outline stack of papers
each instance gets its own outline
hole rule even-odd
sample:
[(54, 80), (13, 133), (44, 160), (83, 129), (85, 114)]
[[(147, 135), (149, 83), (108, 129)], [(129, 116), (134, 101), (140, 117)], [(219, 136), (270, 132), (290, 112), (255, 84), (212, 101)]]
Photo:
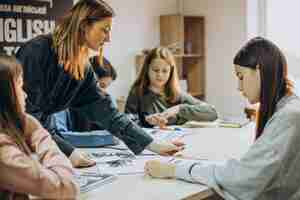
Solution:
[(224, 127), (226, 127), (226, 124), (229, 128), (231, 127), (236, 128), (240, 128), (248, 124), (251, 121), (247, 118), (243, 117), (225, 117), (217, 120), (219, 124), (219, 126)]
[(91, 190), (99, 188), (100, 186), (111, 182), (116, 179), (116, 176), (111, 174), (103, 173), (99, 173), (97, 166), (95, 166), (93, 167), (81, 169), (76, 169), (75, 174), (76, 172), (75, 178), (76, 176), (76, 181), (77, 181), (80, 187), (80, 192), (83, 193), (87, 192)]
[(105, 163), (117, 161), (121, 159), (135, 159), (136, 157), (132, 152), (128, 151), (124, 150), (126, 151), (115, 150), (109, 149), (110, 150), (105, 149), (104, 150), (100, 150), (96, 152), (91, 153), (90, 155), (93, 160), (100, 164), (103, 163)]
[(248, 119), (244, 118), (229, 119), (223, 118), (225, 119), (218, 119), (214, 121), (210, 122), (205, 121), (189, 121), (184, 124), (183, 127), (190, 128), (213, 128), (217, 127), (232, 128), (240, 128), (244, 126), (250, 122)]
[(218, 123), (214, 121), (214, 122), (194, 121), (190, 121), (186, 122), (183, 126), (183, 127), (190, 128), (213, 128), (218, 127)]

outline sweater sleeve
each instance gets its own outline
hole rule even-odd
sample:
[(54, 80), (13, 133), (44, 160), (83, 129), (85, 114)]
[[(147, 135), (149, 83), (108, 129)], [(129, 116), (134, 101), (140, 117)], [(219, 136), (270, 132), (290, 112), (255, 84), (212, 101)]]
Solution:
[(41, 110), (39, 106), (43, 98), (43, 81), (44, 73), (42, 67), (44, 64), (46, 55), (43, 53), (48, 51), (43, 48), (45, 48), (41, 43), (33, 42), (29, 44), (25, 43), (17, 52), (16, 57), (21, 64), (23, 68), (24, 84), (24, 89), (27, 95), (26, 103), (26, 110), (30, 113), (38, 111), (36, 110)]
[(129, 94), (126, 101), (125, 109), (125, 113), (138, 114), (139, 109), (138, 105), (139, 107), (139, 102), (137, 94), (135, 93), (133, 89), (129, 92)]
[(197, 99), (188, 94), (183, 94), (182, 97), (182, 101), (180, 105), (180, 109), (178, 114), (177, 117), (183, 121), (192, 121), (190, 120), (199, 121), (212, 121), (217, 119), (217, 113), (214, 107), (214, 106), (211, 105), (203, 101)]
[(87, 73), (86, 78), (84, 83), (80, 89), (77, 96), (72, 103), (72, 107), (79, 110), (85, 118), (92, 122), (97, 123), (105, 129), (126, 143), (127, 146), (136, 154), (138, 154), (146, 148), (152, 141), (152, 137), (148, 135), (145, 131), (132, 121), (124, 114), (119, 112), (113, 104), (110, 97), (100, 91), (96, 84), (96, 79), (92, 70), (91, 72), (91, 68)]
[[(260, 196), (265, 196), (269, 191), (271, 185), (280, 184), (277, 179), (286, 150), (288, 147), (289, 138), (298, 133), (299, 128), (297, 126), (295, 121), (293, 122), (281, 118), (265, 126), (263, 135), (253, 144), (249, 150), (240, 160), (234, 159), (228, 160), (225, 164), (219, 165), (212, 163), (207, 164), (203, 163), (199, 163), (195, 164), (190, 162), (178, 164), (176, 168), (176, 177), (185, 180), (207, 185), (212, 188), (226, 199), (234, 200), (241, 199), (259, 199)], [(274, 193), (275, 196), (278, 193)]]
[(142, 112), (142, 110), (141, 105), (139, 101), (139, 98), (137, 94), (134, 90), (135, 89), (131, 89), (127, 98), (125, 108), (125, 112), (129, 118), (138, 124), (144, 127), (151, 128), (149, 127), (154, 127), (148, 123), (145, 119), (145, 117), (150, 113)]
[(18, 193), (30, 194), (38, 197), (56, 199), (75, 199), (79, 192), (79, 188), (74, 178), (71, 164), (69, 160), (62, 154), (45, 129), (41, 128), (33, 132), (27, 140), (31, 149), (35, 152), (38, 158), (38, 161), (22, 152), (9, 136), (0, 133), (0, 169), (1, 173), (0, 180), (0, 187), (6, 190)]

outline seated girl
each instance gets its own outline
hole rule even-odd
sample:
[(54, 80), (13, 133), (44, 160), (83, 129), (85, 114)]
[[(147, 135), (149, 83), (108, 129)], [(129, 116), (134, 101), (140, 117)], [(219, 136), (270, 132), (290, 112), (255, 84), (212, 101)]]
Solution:
[(189, 160), (175, 164), (152, 161), (146, 164), (145, 168), (147, 173), (154, 177), (169, 178), (174, 177), (197, 183), (204, 184), (212, 188), (226, 200), (273, 200), (278, 199), (293, 200), (299, 199), (300, 189), (299, 181), (300, 177), (299, 169), (300, 163), (300, 98), (293, 93), (293, 87), (287, 77), (287, 65), (285, 57), (279, 48), (269, 40), (260, 37), (256, 37), (248, 42), (237, 54), (234, 59), (234, 69), (238, 82), (238, 88), (243, 96), (247, 98), (251, 104), (260, 103), (257, 117), (256, 134), (256, 140), (245, 155), (240, 159), (231, 159), (222, 165), (208, 164)]
[(217, 113), (213, 106), (199, 100), (180, 90), (176, 65), (172, 53), (166, 48), (161, 47), (151, 50), (150, 52), (146, 57), (143, 66), (137, 79), (134, 83), (129, 94), (126, 104), (125, 111), (127, 113), (136, 114), (140, 121), (141, 125), (148, 127), (151, 126), (180, 125), (190, 120), (201, 121), (211, 121), (217, 119)]
[(75, 199), (79, 191), (78, 187), (73, 176), (72, 166), (70, 162), (58, 148), (56, 144), (51, 138), (49, 134), (40, 124), (35, 118), (25, 112), (25, 101), (26, 95), (23, 90), (23, 75), (22, 68), (14, 58), (4, 55), (0, 55), (0, 124), (0, 199), (3, 200), (29, 199), (29, 195), (37, 196), (42, 198), (53, 199)]

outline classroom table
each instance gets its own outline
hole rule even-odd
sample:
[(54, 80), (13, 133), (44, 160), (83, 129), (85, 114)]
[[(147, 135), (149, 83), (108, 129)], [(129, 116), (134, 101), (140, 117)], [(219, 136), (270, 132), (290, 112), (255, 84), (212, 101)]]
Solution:
[[(214, 192), (206, 186), (195, 184), (173, 179), (155, 179), (143, 174), (136, 175), (124, 175), (118, 176), (116, 180), (110, 183), (103, 185), (96, 189), (80, 195), (80, 200), (96, 200), (100, 199), (111, 200), (182, 200), (198, 200), (209, 199), (214, 196)], [(185, 156), (196, 158), (206, 158), (212, 160), (222, 160), (230, 158), (239, 158), (247, 151), (254, 140), (255, 127), (254, 123), (250, 123), (242, 128), (202, 128), (184, 129), (188, 134), (183, 139), (186, 145), (185, 150), (181, 153)], [(97, 151), (95, 148), (93, 151)]]

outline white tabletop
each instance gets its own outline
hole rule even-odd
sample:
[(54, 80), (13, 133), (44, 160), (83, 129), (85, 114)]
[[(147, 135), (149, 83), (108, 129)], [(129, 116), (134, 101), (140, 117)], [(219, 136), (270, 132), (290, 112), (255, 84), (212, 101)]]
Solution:
[[(198, 184), (193, 184), (182, 181), (171, 179), (168, 180), (164, 179), (154, 179), (148, 176), (141, 174), (137, 175), (126, 175), (118, 176), (116, 180), (112, 182), (102, 186), (97, 189), (81, 195), (80, 199), (85, 200), (107, 199), (112, 200), (122, 199), (125, 200), (174, 200), (187, 199), (192, 196), (198, 195), (199, 199), (206, 197), (214, 193), (209, 188)], [(186, 144), (186, 149), (182, 152), (183, 155), (200, 158), (207, 158), (213, 160), (223, 160), (232, 157), (240, 158), (246, 151), (254, 140), (254, 124), (252, 123), (242, 128), (203, 128), (191, 129), (185, 130), (191, 133), (182, 139)]]

